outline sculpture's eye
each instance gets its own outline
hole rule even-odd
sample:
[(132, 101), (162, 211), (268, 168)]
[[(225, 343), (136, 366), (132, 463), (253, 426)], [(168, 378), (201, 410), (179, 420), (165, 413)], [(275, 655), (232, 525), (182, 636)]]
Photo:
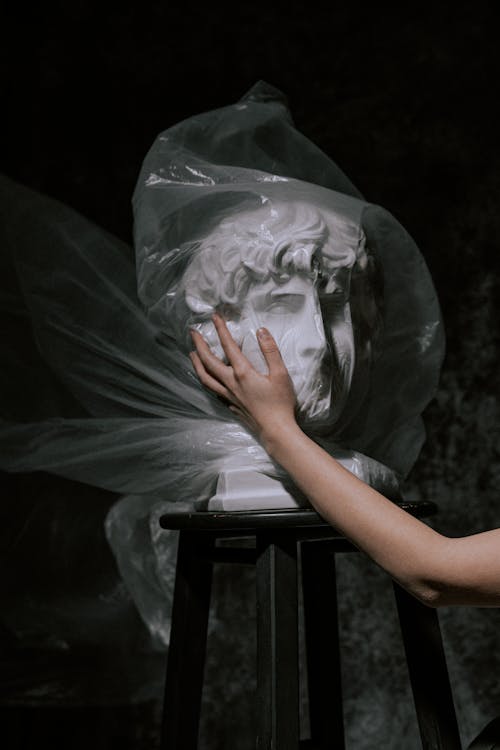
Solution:
[(329, 294), (328, 286), (330, 278), (320, 267), (316, 276), (316, 287), (320, 295)]
[(328, 292), (326, 289), (330, 278), (323, 268), (321, 264), (320, 260), (317, 255), (313, 256), (311, 263), (312, 277), (314, 282), (317, 290), (320, 295)]
[(282, 294), (278, 293), (272, 295), (269, 303), (268, 304), (266, 312), (275, 315), (285, 315), (291, 313), (296, 313), (300, 311), (304, 305), (304, 295), (299, 293), (295, 294), (291, 293)]
[(318, 295), (322, 301), (322, 304), (337, 305), (346, 302), (348, 295), (348, 286), (343, 286), (335, 275), (322, 272), (318, 277), (316, 283), (316, 287)]
[(290, 273), (285, 272), (281, 270), (271, 274), (274, 282), (279, 286), (282, 286), (290, 281), (291, 276)]
[(275, 254), (274, 261), (275, 268), (279, 271), (282, 271), (287, 268), (288, 260), (287, 256), (291, 247), (290, 243), (285, 243), (281, 245)]

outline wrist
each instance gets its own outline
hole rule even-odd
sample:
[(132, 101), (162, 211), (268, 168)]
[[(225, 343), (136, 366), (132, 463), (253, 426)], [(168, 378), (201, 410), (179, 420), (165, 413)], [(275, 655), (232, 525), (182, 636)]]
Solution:
[(289, 419), (277, 419), (273, 422), (269, 422), (261, 428), (260, 437), (261, 441), (267, 453), (274, 458), (278, 458), (281, 451), (295, 435), (302, 434), (302, 431), (293, 417)]

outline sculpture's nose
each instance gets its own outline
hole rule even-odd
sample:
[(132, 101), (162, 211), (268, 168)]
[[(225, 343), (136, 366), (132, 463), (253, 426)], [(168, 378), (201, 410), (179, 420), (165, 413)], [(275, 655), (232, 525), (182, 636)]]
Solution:
[(301, 335), (297, 339), (297, 345), (296, 352), (300, 359), (307, 360), (316, 361), (318, 357), (322, 357), (326, 350), (326, 338), (322, 319), (320, 314), (316, 313), (313, 317), (312, 324), (305, 330), (301, 331)]
[(322, 318), (319, 312), (307, 315), (307, 325), (298, 325), (294, 333), (294, 346), (286, 353), (289, 355), (287, 364), (296, 390), (299, 403), (310, 400), (311, 392), (317, 393), (320, 386), (322, 364), (327, 353), (327, 345)]
[(298, 324), (296, 334), (293, 359), (295, 372), (290, 372), (295, 389), (300, 412), (308, 418), (321, 417), (328, 413), (330, 402), (330, 382), (325, 377), (324, 367), (328, 352), (328, 348), (326, 336), (318, 299), (314, 293), (308, 297), (308, 303), (303, 311), (303, 318)]

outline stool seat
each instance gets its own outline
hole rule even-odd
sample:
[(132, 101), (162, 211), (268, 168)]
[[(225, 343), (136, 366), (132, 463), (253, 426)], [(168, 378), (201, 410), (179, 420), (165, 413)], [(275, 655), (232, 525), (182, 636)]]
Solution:
[[(322, 516), (313, 509), (304, 508), (296, 509), (289, 509), (241, 511), (221, 511), (171, 512), (163, 514), (159, 520), (160, 526), (165, 529), (176, 530), (187, 529), (201, 531), (220, 531), (224, 530), (253, 532), (259, 530), (267, 529), (294, 530), (315, 527), (327, 529), (332, 537), (341, 537)], [(437, 505), (430, 501), (413, 501), (401, 500), (394, 503), (417, 518), (425, 518), (435, 514), (437, 510)]]
[[(345, 749), (335, 561), (336, 553), (357, 551), (356, 547), (311, 508), (258, 511), (170, 512), (162, 515), (159, 521), (161, 528), (180, 531), (160, 750), (197, 750), (198, 735), (213, 567), (215, 563), (250, 564), (256, 567), (257, 621), (257, 750), (298, 750), (305, 747), (320, 750)], [(394, 582), (394, 592), (423, 747), (438, 750), (460, 750), (460, 740), (437, 615)], [(299, 742), (298, 595), (299, 570), (302, 584), (311, 738)], [(396, 504), (416, 517), (425, 518), (437, 512), (437, 504), (426, 501), (415, 502), (400, 500)], [(255, 538), (254, 547), (247, 547), (250, 538)]]

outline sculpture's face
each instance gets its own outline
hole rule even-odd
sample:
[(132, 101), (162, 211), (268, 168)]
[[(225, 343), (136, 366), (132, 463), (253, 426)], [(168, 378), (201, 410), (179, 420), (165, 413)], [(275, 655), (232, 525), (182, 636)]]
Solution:
[(187, 304), (193, 315), (193, 324), (202, 334), (216, 355), (224, 357), (210, 314), (217, 308), (224, 316), (233, 336), (255, 368), (262, 372), (268, 371), (256, 338), (256, 330), (261, 326), (268, 328), (277, 342), (295, 388), (299, 409), (304, 419), (332, 424), (344, 406), (351, 382), (355, 360), (354, 338), (349, 305), (349, 290), (353, 266), (363, 264), (364, 250), (358, 254), (344, 247), (337, 250), (329, 245), (328, 216), (305, 204), (294, 203), (248, 212), (226, 221), (208, 238), (184, 274), (182, 286)]
[[(223, 311), (232, 334), (245, 355), (258, 371), (266, 373), (267, 367), (256, 338), (256, 330), (261, 326), (268, 328), (276, 340), (293, 382), (300, 409), (311, 417), (328, 410), (330, 402), (330, 384), (319, 372), (327, 354), (327, 343), (315, 281), (312, 275), (302, 273), (293, 276), (281, 285), (271, 278), (261, 283), (255, 283), (250, 286), (238, 312), (227, 308)], [(207, 321), (197, 326), (217, 356), (224, 356), (212, 323)]]

